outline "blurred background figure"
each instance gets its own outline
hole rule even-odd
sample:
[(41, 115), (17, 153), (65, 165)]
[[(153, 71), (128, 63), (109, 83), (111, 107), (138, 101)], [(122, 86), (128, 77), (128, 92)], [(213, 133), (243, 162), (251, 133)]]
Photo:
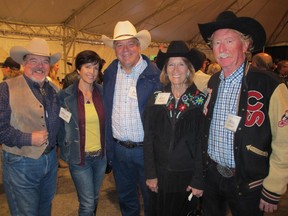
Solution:
[(191, 61), (195, 70), (195, 73), (194, 82), (199, 90), (202, 92), (206, 95), (207, 93), (207, 84), (210, 78), (210, 75), (207, 75), (205, 72), (206, 66), (208, 63), (205, 53), (202, 52), (195, 48), (192, 48), (189, 53)]
[(64, 77), (63, 84), (63, 89), (65, 89), (79, 79), (79, 76), (77, 71), (75, 68), (75, 70), (65, 75), (67, 76)]
[(258, 53), (253, 56), (252, 59), (251, 65), (254, 67), (259, 68), (257, 69), (271, 71), (273, 70), (273, 62), (272, 58), (269, 54), (262, 52), (263, 53)]
[(283, 80), (288, 88), (288, 60), (281, 60), (283, 61), (279, 61), (277, 65), (277, 70), (279, 71), (279, 75), (282, 80), (283, 78)]
[(58, 62), (52, 66), (47, 77), (48, 80), (54, 84), (58, 91), (63, 88), (62, 87), (62, 86), (57, 75), (59, 70), (59, 64)]
[(221, 71), (222, 68), (221, 67), (218, 63), (214, 62), (215, 63), (212, 63), (208, 65), (206, 73), (209, 75), (211, 75), (211, 76), (216, 73)]
[(3, 74), (3, 78), (0, 81), (1, 82), (7, 79), (15, 77), (21, 74), (20, 69), (20, 64), (19, 64), (12, 59), (11, 57), (7, 57), (5, 61), (1, 64), (1, 69)]

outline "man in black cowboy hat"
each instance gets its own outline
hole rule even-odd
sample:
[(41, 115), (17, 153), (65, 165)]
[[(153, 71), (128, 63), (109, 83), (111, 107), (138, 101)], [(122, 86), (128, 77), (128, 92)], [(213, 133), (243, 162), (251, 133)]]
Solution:
[(203, 134), (202, 143), (205, 162), (206, 189), (204, 189), (203, 200), (204, 211), (207, 216), (213, 215), (217, 216), (226, 215), (228, 207), (233, 215), (239, 215), (243, 216), (252, 215), (262, 215), (266, 212), (272, 212), (276, 210), (281, 194), (285, 193), (287, 184), (288, 174), (287, 170), (288, 164), (288, 124), (280, 124), (281, 118), (288, 108), (288, 92), (286, 86), (275, 76), (271, 73), (250, 68), (245, 55), (250, 49), (261, 50), (265, 44), (266, 34), (261, 24), (254, 19), (246, 17), (237, 17), (233, 12), (225, 11), (218, 16), (215, 22), (198, 25), (203, 38), (212, 48), (216, 60), (223, 70), (213, 75), (208, 83), (208, 97), (204, 108), (205, 120), (203, 124)]

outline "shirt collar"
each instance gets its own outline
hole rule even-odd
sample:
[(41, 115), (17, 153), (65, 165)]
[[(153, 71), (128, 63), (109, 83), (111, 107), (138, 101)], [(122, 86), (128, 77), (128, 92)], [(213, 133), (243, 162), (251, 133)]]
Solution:
[[(136, 73), (137, 72), (141, 71), (142, 73), (141, 69), (144, 63), (146, 63), (143, 59), (142, 55), (140, 55), (138, 62), (136, 64), (132, 69), (130, 75), (131, 73), (131, 75)], [(118, 63), (118, 71), (121, 71), (122, 73), (126, 73), (124, 69), (123, 70), (120, 62), (119, 60)]]
[(244, 67), (245, 63), (243, 62), (231, 75), (225, 78), (224, 77), (224, 71), (222, 70), (219, 77), (222, 82), (224, 80), (230, 82), (236, 81), (234, 82), (241, 81), (244, 74)]

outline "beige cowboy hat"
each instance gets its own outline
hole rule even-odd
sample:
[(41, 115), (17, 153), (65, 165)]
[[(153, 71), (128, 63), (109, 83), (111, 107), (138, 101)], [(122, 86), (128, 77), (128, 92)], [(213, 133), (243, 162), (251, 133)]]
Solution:
[(137, 33), (136, 28), (128, 21), (119, 21), (116, 25), (114, 29), (114, 34), (113, 39), (110, 38), (105, 35), (102, 35), (102, 40), (106, 46), (108, 46), (113, 49), (113, 45), (114, 41), (130, 39), (131, 38), (136, 38), (139, 40), (141, 49), (142, 50), (146, 49), (150, 44), (151, 42), (151, 37), (150, 33), (146, 30), (142, 30)]
[(16, 63), (22, 64), (25, 56), (26, 55), (30, 54), (42, 56), (48, 56), (50, 59), (50, 65), (54, 65), (57, 61), (59, 61), (61, 57), (61, 53), (60, 52), (54, 53), (56, 54), (51, 55), (47, 41), (43, 39), (39, 38), (33, 38), (26, 47), (19, 46), (15, 46), (10, 49), (10, 55), (14, 61), (18, 62)]

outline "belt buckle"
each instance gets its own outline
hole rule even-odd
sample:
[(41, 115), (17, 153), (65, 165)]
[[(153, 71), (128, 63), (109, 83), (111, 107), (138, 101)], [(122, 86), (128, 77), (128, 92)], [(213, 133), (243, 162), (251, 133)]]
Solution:
[(85, 152), (85, 156), (92, 157), (96, 157), (100, 156), (101, 152), (101, 148), (100, 150), (89, 152)]
[(131, 141), (126, 141), (124, 142), (125, 144), (128, 148), (133, 148), (137, 147), (137, 145)]
[(216, 165), (217, 170), (222, 176), (226, 178), (230, 178), (234, 176), (233, 172), (230, 168), (223, 166), (219, 164)]

